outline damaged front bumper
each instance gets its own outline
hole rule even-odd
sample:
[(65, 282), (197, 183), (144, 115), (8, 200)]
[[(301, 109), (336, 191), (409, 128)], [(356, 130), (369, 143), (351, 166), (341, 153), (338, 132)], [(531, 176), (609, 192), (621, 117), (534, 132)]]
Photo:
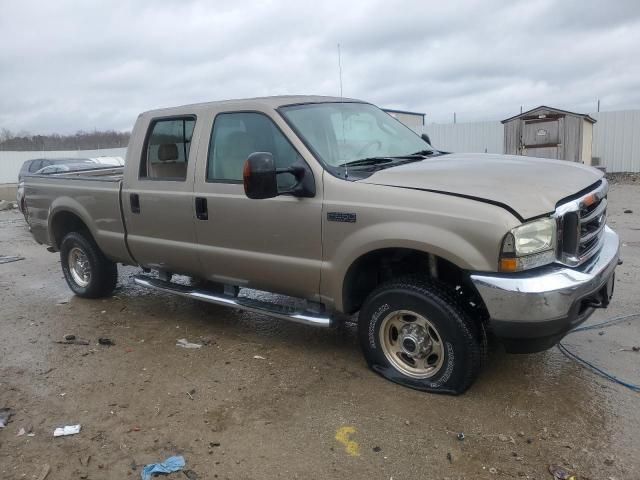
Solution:
[(607, 307), (613, 291), (615, 269), (619, 262), (619, 236), (606, 226), (601, 251), (582, 266), (571, 268), (556, 264), (513, 274), (496, 274), (474, 273), (469, 276), (483, 300), (490, 316), (490, 324), (493, 332), (505, 345), (507, 351), (515, 353), (530, 353), (545, 350), (556, 344), (567, 332), (587, 319), (595, 309)]

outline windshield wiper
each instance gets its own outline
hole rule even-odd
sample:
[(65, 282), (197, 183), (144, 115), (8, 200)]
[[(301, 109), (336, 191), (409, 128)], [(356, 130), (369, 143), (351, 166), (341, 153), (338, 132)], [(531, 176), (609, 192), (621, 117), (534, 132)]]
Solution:
[(407, 155), (407, 157), (420, 156), (426, 156), (434, 154), (437, 151), (433, 150), (429, 149), (430, 150), (423, 150)]
[(394, 162), (393, 161), (395, 157), (369, 157), (367, 158), (359, 159), (343, 163), (339, 165), (339, 167), (362, 166), (366, 166), (375, 165)]

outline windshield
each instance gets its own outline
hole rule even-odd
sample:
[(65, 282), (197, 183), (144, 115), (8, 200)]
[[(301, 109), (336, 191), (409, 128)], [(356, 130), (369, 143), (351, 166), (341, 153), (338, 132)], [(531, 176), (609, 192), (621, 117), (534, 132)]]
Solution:
[(307, 104), (281, 107), (279, 110), (313, 151), (327, 166), (338, 168), (355, 161), (377, 157), (401, 157), (433, 149), (430, 145), (414, 132), (394, 118), (371, 104), (344, 102), (346, 103), (329, 103)]

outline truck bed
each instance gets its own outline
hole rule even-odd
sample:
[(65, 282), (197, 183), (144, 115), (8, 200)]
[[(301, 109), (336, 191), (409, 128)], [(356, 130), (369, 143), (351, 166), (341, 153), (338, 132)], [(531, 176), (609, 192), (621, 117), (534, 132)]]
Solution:
[(127, 263), (131, 260), (126, 248), (125, 229), (122, 216), (120, 196), (122, 185), (123, 167), (102, 168), (44, 175), (29, 175), (25, 177), (24, 182), (26, 205), (29, 224), (37, 242), (49, 245), (58, 250), (64, 233), (63, 224), (80, 221), (85, 225), (104, 254), (115, 261)]

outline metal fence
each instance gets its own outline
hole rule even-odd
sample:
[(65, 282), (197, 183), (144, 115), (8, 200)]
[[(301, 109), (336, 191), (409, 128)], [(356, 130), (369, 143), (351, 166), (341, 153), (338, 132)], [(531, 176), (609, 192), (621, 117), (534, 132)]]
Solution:
[[(606, 167), (608, 172), (640, 172), (640, 110), (629, 110), (627, 111), (601, 112), (589, 114), (598, 121), (594, 126), (593, 139), (593, 157), (599, 158), (599, 164)], [(503, 153), (503, 142), (504, 136), (503, 125), (498, 121), (445, 124), (429, 124), (424, 126), (424, 131), (428, 133), (435, 147), (445, 151), (458, 152), (470, 152)], [(0, 184), (12, 184), (16, 182), (21, 165), (25, 160), (36, 158), (119, 156), (125, 158), (126, 148), (68, 151), (41, 151), (19, 152), (0, 151)]]
[(113, 149), (85, 150), (59, 151), (0, 151), (0, 184), (14, 184), (17, 182), (18, 174), (23, 163), (27, 160), (37, 158), (92, 158), (104, 156), (112, 156), (125, 158), (126, 148), (115, 148)]
[[(589, 113), (598, 122), (594, 125), (593, 138), (593, 157), (598, 158), (600, 165), (605, 166), (608, 172), (640, 172), (640, 110)], [(431, 124), (425, 125), (424, 130), (430, 137), (434, 146), (444, 151), (476, 153), (480, 152), (495, 153), (503, 153), (504, 135), (503, 125), (498, 121), (445, 124)]]

